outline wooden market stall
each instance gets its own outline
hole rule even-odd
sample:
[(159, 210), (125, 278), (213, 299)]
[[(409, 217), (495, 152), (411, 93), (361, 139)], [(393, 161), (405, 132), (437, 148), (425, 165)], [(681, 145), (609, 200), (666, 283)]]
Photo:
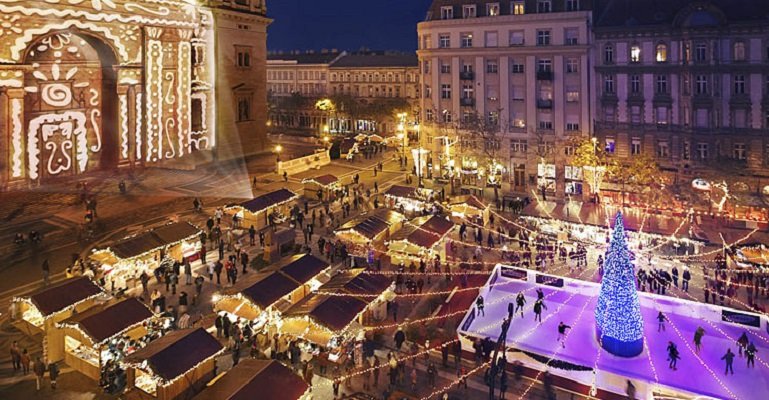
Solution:
[[(110, 361), (117, 362), (129, 352), (123, 349), (138, 348), (140, 341), (148, 332), (148, 326), (155, 316), (146, 305), (136, 298), (130, 298), (113, 304), (101, 304), (56, 324), (56, 329), (49, 331), (45, 344), (48, 363), (64, 360), (67, 365), (94, 380), (99, 381), (102, 369)], [(134, 346), (122, 346), (132, 342)]]
[(424, 210), (430, 208), (434, 200), (434, 191), (430, 189), (407, 186), (393, 185), (384, 193), (385, 197), (385, 206), (390, 209), (397, 210), (403, 214), (412, 216), (421, 214)]
[(238, 215), (242, 222), (242, 226), (247, 227), (253, 225), (255, 229), (260, 230), (269, 226), (271, 221), (275, 224), (279, 224), (288, 219), (291, 207), (299, 197), (296, 193), (284, 188), (254, 198), (237, 205), (227, 207), (228, 213)]
[(331, 199), (334, 191), (338, 189), (339, 185), (339, 180), (336, 176), (329, 174), (318, 176), (311, 178), (307, 178), (302, 181), (304, 187), (303, 196), (309, 199), (321, 201), (327, 201)]
[(99, 286), (86, 277), (77, 277), (38, 290), (28, 295), (16, 297), (12, 300), (11, 309), (11, 317), (14, 321), (14, 325), (26, 334), (33, 335), (47, 332), (53, 329), (56, 323), (71, 317), (74, 311), (80, 313), (85, 311), (101, 301), (106, 301), (109, 297)]
[(280, 313), (309, 295), (313, 290), (317, 290), (328, 279), (326, 275), (331, 266), (327, 262), (311, 255), (306, 254), (292, 257), (287, 264), (273, 272), (254, 276), (248, 276), (237, 284), (216, 295), (214, 311), (226, 313), (233, 322), (238, 318), (253, 322), (255, 330), (261, 329)]
[(402, 228), (405, 216), (397, 212), (385, 208), (381, 208), (368, 213), (362, 214), (339, 227), (334, 232), (336, 237), (346, 243), (349, 254), (362, 255), (366, 254), (367, 248), (371, 246), (383, 245), (386, 240), (393, 234)]
[(299, 302), (283, 313), (282, 319), (277, 323), (280, 333), (303, 339), (324, 349), (322, 353), (326, 359), (336, 362), (342, 355), (343, 344), (347, 341), (355, 339), (364, 332), (363, 320), (381, 320), (386, 318), (386, 301), (393, 299), (392, 282), (387, 276), (364, 273), (365, 269), (358, 268), (343, 271), (333, 277), (314, 294)]
[(192, 394), (198, 392), (214, 375), (216, 364), (215, 358), (224, 352), (224, 348), (215, 337), (202, 328), (173, 331), (160, 338), (153, 341), (143, 348), (126, 357), (124, 364), (128, 367), (127, 374), (127, 386), (129, 391), (139, 390), (152, 398), (160, 400), (173, 400), (188, 397)]
[(483, 202), (473, 195), (453, 196), (448, 202), (448, 208), (455, 223), (460, 223), (467, 219), (479, 225), (484, 226), (489, 222), (490, 214), (490, 205)]
[(192, 261), (199, 256), (200, 244), (199, 236), (202, 230), (187, 222), (176, 222), (155, 228), (117, 242), (105, 248), (94, 250), (90, 258), (100, 264), (105, 277), (106, 287), (111, 290), (128, 289), (139, 284), (139, 276), (144, 272), (151, 276), (164, 259), (172, 259), (180, 262), (185, 256)]
[(446, 239), (451, 232), (455, 228), (455, 224), (443, 217), (437, 216), (423, 216), (408, 222), (400, 231), (393, 235), (388, 243), (388, 254), (393, 265), (403, 263), (408, 264), (416, 259), (424, 259), (429, 262), (437, 256), (442, 260), (446, 260)]
[(271, 360), (245, 359), (223, 375), (194, 398), (194, 400), (230, 400), (253, 399), (278, 400), (309, 400), (311, 396), (310, 385), (292, 370), (277, 361)]

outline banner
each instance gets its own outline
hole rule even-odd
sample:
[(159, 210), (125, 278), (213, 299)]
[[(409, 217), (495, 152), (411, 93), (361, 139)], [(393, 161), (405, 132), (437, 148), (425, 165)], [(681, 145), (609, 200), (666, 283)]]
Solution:
[(747, 314), (731, 310), (722, 309), (722, 320), (727, 322), (760, 328), (761, 323), (759, 315)]
[(504, 265), (501, 269), (501, 275), (507, 278), (521, 280), (526, 281), (528, 276), (528, 271), (524, 269), (521, 269), (509, 267), (504, 267)]
[(565, 279), (547, 275), (537, 274), (536, 279), (536, 284), (543, 284), (548, 286), (557, 287), (561, 288), (564, 287), (564, 280)]

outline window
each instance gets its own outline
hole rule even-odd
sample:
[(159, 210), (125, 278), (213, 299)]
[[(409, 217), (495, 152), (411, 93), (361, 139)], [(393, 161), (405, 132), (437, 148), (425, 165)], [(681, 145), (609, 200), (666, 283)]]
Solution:
[(426, 120), (429, 121), (433, 121), (434, 118), (433, 111), (432, 109), (427, 109), (425, 115)]
[[(487, 115), (487, 123), (492, 126), (496, 126), (499, 125), (499, 113), (496, 111), (489, 111)], [(499, 149), (499, 142), (495, 140), (496, 141), (487, 142), (487, 147), (489, 144), (493, 144), (493, 148)], [(489, 148), (488, 146), (487, 149)]]
[(614, 49), (613, 45), (609, 44), (607, 44), (604, 48), (604, 64), (613, 64), (614, 62)]
[(425, 49), (430, 49), (431, 47), (431, 35), (424, 35), (422, 41), (422, 48)]
[(523, 153), (523, 154), (527, 153), (528, 149), (527, 141), (523, 139), (511, 139), (510, 143), (511, 145), (511, 152), (516, 153)]
[(614, 78), (613, 76), (606, 76), (604, 79), (604, 93), (607, 94), (613, 94), (615, 93), (615, 89)]
[(475, 4), (471, 4), (469, 5), (463, 5), (463, 18), (467, 19), (468, 18), (475, 18), (476, 16), (476, 6)]
[(640, 46), (636, 44), (637, 45), (632, 45), (630, 49), (630, 62), (633, 63), (639, 63), (641, 60), (641, 50)]
[(579, 102), (580, 94), (580, 93), (578, 89), (573, 87), (569, 87), (566, 91), (566, 102)]
[(512, 85), (512, 90), (511, 99), (514, 101), (524, 101), (525, 97), (525, 87), (522, 85), (514, 85), (513, 87)]
[(565, 44), (568, 45), (577, 45), (578, 43), (579, 34), (579, 30), (576, 28), (567, 28), (564, 30)]
[(734, 94), (740, 95), (745, 94), (745, 75), (739, 74), (734, 76)]
[(450, 74), (451, 72), (451, 63), (447, 61), (441, 61), (440, 64), (440, 69), (441, 73), (446, 74)]
[(732, 120), (732, 127), (737, 128), (747, 128), (747, 109), (736, 109), (731, 112), (733, 113)]
[(524, 44), (524, 31), (510, 31), (509, 38), (509, 42), (510, 46), (519, 46)]
[(441, 19), (453, 19), (453, 7), (451, 6), (445, 6), (441, 7)]
[(442, 34), (440, 35), (439, 36), (439, 47), (442, 48), (448, 48), (451, 46), (450, 43), (450, 35), (448, 34)]
[(696, 76), (695, 85), (695, 93), (699, 95), (704, 95), (708, 93), (708, 79), (706, 75), (698, 75)]
[(473, 66), (471, 63), (463, 63), (462, 67), (462, 71), (467, 73), (471, 73), (474, 71)]
[(630, 90), (631, 94), (639, 94), (641, 93), (641, 89), (640, 76), (638, 75), (631, 75), (630, 78)]
[(496, 16), (500, 15), (500, 8), (499, 3), (488, 3), (486, 6), (486, 15), (489, 16)]
[(449, 84), (441, 84), (441, 98), (444, 99), (450, 99), (451, 97), (451, 85)]
[(485, 32), (485, 47), (497, 47), (498, 45), (498, 33), (495, 31), (487, 31), (489, 32)]
[(548, 13), (552, 11), (552, 1), (550, 0), (537, 0), (537, 12), (540, 13)]
[(552, 60), (548, 58), (544, 58), (542, 59), (538, 59), (538, 72), (552, 72)]
[(733, 50), (733, 55), (734, 61), (745, 61), (746, 59), (746, 47), (745, 42), (739, 41), (738, 41), (734, 43)]
[(547, 130), (551, 130), (553, 129), (552, 116), (551, 114), (541, 114), (539, 117), (539, 129)]
[(251, 120), (251, 96), (240, 96), (238, 99), (238, 117), (237, 121), (242, 122)]
[[(425, 60), (424, 62), (423, 60), (423, 70), (425, 74), (429, 74), (430, 72), (430, 62), (429, 60)], [(365, 78), (365, 75), (364, 76)]]
[(575, 131), (579, 131), (579, 123), (577, 122), (567, 122), (566, 125), (566, 131), (574, 132)]
[(700, 142), (702, 143), (697, 143), (696, 150), (696, 154), (698, 159), (703, 160), (705, 160), (709, 158), (709, 147), (708, 143), (704, 143)]
[(472, 84), (464, 84), (462, 90), (462, 98), (466, 99), (470, 99), (474, 98), (474, 89)]
[(668, 114), (669, 116), (668, 108), (664, 107), (658, 107), (656, 110), (656, 123), (660, 125), (664, 125), (668, 124)]
[(658, 94), (663, 95), (668, 93), (667, 76), (665, 75), (658, 75), (656, 78), (656, 84), (655, 93)]
[(512, 65), (511, 69), (512, 73), (516, 74), (520, 74), (524, 73), (524, 64), (521, 64), (514, 62)]
[[(581, 173), (581, 169), (577, 167), (565, 166), (566, 171), (565, 175), (568, 179), (572, 179), (573, 174), (575, 169), (579, 170)], [(575, 147), (572, 145), (565, 145), (564, 148), (564, 155), (569, 156), (574, 156), (575, 152)]]
[(636, 137), (635, 137), (631, 139), (630, 150), (630, 154), (633, 155), (640, 155), (641, 153), (641, 139)]
[(579, 0), (566, 0), (565, 4), (566, 6), (566, 11), (579, 11), (580, 7), (579, 6)]
[(236, 46), (237, 60), (236, 59), (237, 67), (244, 68), (251, 68), (251, 48), (249, 47)]
[(486, 65), (486, 72), (491, 74), (495, 74), (498, 73), (498, 61), (496, 60), (487, 60)]
[(449, 111), (450, 110), (443, 110), (441, 113), (443, 121), (443, 122), (447, 123), (451, 123), (451, 122), (453, 119), (454, 118)]
[(473, 34), (471, 33), (462, 33), (461, 36), (461, 47), (466, 48), (472, 47), (473, 39)]
[(695, 46), (695, 61), (699, 62), (703, 62), (707, 60), (707, 45), (704, 43), (697, 43)]
[(746, 150), (746, 145), (743, 143), (734, 143), (733, 148), (733, 158), (737, 160), (744, 160), (747, 158), (746, 155), (747, 151)]
[(633, 124), (638, 124), (642, 123), (641, 112), (641, 107), (639, 106), (633, 106), (631, 107), (630, 108), (630, 122)]
[(615, 152), (616, 146), (616, 142), (614, 138), (606, 138), (605, 141), (605, 151), (610, 154), (614, 154)]
[(550, 45), (551, 41), (551, 34), (550, 30), (537, 30), (537, 45), (540, 46)]
[(570, 57), (572, 58), (567, 58), (566, 63), (566, 72), (569, 73), (575, 73), (579, 72), (579, 60), (578, 58)]
[(661, 63), (667, 62), (667, 45), (663, 43), (657, 44), (655, 58), (656, 62)]
[(658, 158), (667, 158), (670, 156), (669, 151), (669, 142), (666, 140), (658, 140), (657, 143), (657, 149), (656, 153)]
[(522, 0), (515, 0), (511, 2), (511, 14), (516, 15), (524, 15), (525, 13), (525, 8), (524, 1)]

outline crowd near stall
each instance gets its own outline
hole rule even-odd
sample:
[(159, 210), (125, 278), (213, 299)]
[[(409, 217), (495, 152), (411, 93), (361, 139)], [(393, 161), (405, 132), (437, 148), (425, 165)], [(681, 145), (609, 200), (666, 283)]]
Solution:
[(392, 185), (384, 194), (386, 207), (398, 211), (402, 214), (409, 216), (414, 216), (423, 214), (426, 210), (431, 211), (434, 204), (434, 191), (426, 188), (417, 188), (408, 186)]
[(457, 223), (461, 223), (467, 220), (473, 223), (484, 226), (489, 222), (490, 216), (490, 206), (473, 195), (454, 196), (446, 202), (447, 207), (453, 221)]
[(335, 236), (343, 242), (347, 247), (349, 253), (361, 256), (367, 254), (368, 249), (383, 246), (384, 242), (393, 234), (402, 228), (405, 219), (404, 214), (383, 208), (359, 215), (335, 230)]
[(304, 190), (303, 194), (305, 198), (320, 201), (328, 201), (332, 199), (335, 190), (339, 189), (339, 180), (335, 175), (325, 174), (311, 178), (307, 178), (302, 181)]
[(436, 258), (446, 260), (446, 239), (455, 227), (454, 223), (441, 216), (423, 216), (406, 223), (403, 228), (390, 238), (388, 245), (388, 254), (393, 265), (408, 264), (416, 259), (432, 260)]
[(246, 227), (254, 226), (257, 231), (267, 227), (273, 227), (287, 220), (288, 220), (293, 203), (300, 197), (297, 194), (287, 189), (280, 189), (256, 197), (250, 200), (243, 202), (238, 205), (233, 205), (226, 208), (227, 212), (237, 217), (241, 224)]

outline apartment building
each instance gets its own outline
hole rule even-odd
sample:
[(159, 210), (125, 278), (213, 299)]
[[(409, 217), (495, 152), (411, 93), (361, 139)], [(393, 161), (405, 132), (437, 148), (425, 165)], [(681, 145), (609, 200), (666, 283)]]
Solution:
[(649, 0), (607, 1), (596, 20), (595, 29), (596, 74), (595, 87), (597, 96), (596, 133), (601, 144), (619, 157), (628, 158), (644, 153), (653, 155), (664, 169), (679, 182), (716, 172), (726, 166), (755, 178), (745, 180), (751, 191), (759, 192), (760, 175), (766, 174), (769, 163), (769, 65), (769, 2), (756, 0), (748, 1), (714, 0), (703, 2), (669, 2)]
[[(445, 177), (470, 176), (479, 163), (467, 156), (478, 146), (496, 149), (502, 169), (495, 171), (517, 191), (536, 191), (558, 196), (582, 194), (582, 171), (567, 164), (575, 139), (591, 136), (591, 27), (593, 3), (588, 0), (535, 0), (487, 1), (434, 0), (424, 21), (418, 24), (421, 93), (422, 145), (433, 153), (431, 167)], [(482, 144), (463, 141), (463, 132), (480, 118), (486, 126), (498, 126), (498, 133)]]

